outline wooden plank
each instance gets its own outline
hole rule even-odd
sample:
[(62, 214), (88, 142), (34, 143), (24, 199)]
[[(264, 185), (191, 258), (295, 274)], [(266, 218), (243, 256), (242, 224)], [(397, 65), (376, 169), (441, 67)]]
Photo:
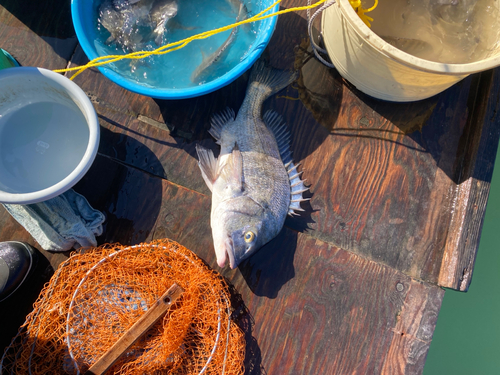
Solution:
[[(452, 169), (460, 138), (466, 123), (466, 113), (451, 110), (458, 103), (466, 108), (470, 81), (466, 80), (439, 96), (415, 103), (399, 104), (374, 100), (341, 83), (315, 60), (307, 60), (309, 54), (305, 53), (302, 79), (298, 81), (299, 90), (312, 113), (295, 116), (300, 125), (292, 128), (294, 143), (291, 148), (299, 151), (299, 158), (303, 159), (304, 177), (310, 182), (312, 195), (310, 217), (305, 216), (301, 225), (289, 220), (289, 225), (297, 229), (305, 227), (308, 220), (311, 235), (395, 268), (419, 279), (437, 282), (443, 247), (447, 239), (447, 230), (451, 214), (452, 190), (455, 186)], [(311, 114), (317, 122), (313, 125), (310, 120)], [(279, 107), (282, 102), (275, 101), (274, 105)], [(285, 107), (278, 112), (291, 111)]]
[[(395, 373), (421, 373), (443, 295), (443, 289), (413, 279), (387, 266), (382, 265), (301, 233), (286, 228), (278, 237), (235, 270), (226, 269), (222, 272), (235, 286), (246, 306), (236, 306), (240, 324), (247, 328), (247, 373), (259, 373), (262, 369), (269, 373), (283, 372), (293, 374), (340, 373), (376, 373), (388, 368)], [(93, 205), (109, 213), (113, 207), (123, 207), (113, 213), (118, 217), (107, 223), (107, 233), (112, 233), (112, 240), (123, 243), (132, 243), (144, 237), (148, 240), (167, 237), (176, 240), (196, 253), (217, 270), (210, 229), (209, 220), (210, 197), (146, 174), (99, 155), (97, 164), (77, 187), (87, 196)], [(142, 184), (144, 193), (151, 184), (148, 179), (162, 181), (161, 206), (157, 211), (146, 208), (144, 194), (138, 194)], [(123, 176), (126, 169), (130, 175), (125, 184), (110, 183), (116, 178), (102, 179), (98, 186), (92, 186), (92, 175), (114, 174)], [(152, 215), (156, 219), (147, 226), (138, 227), (122, 225), (120, 219), (136, 217), (136, 224)], [(115, 185), (117, 190), (105, 197), (99, 189), (106, 190)], [(134, 204), (122, 205), (118, 202), (128, 201), (135, 196)], [(117, 165), (114, 173), (108, 165)]]
[[(163, 126), (154, 123), (152, 119), (139, 116), (131, 116), (109, 113), (109, 110), (102, 109), (100, 105), (95, 105), (99, 110), (99, 119), (102, 131), (99, 152), (117, 159), (124, 163), (175, 183), (205, 194), (210, 192), (202, 178), (198, 168), (195, 147), (195, 142), (187, 142), (185, 138), (172, 136), (172, 132), (162, 122)], [(209, 142), (203, 142), (210, 146), (214, 146)]]
[[(314, 193), (310, 208), (311, 216), (302, 221), (288, 222), (294, 229), (312, 228), (317, 237), (394, 267), (412, 276), (453, 288), (467, 289), (480, 233), (481, 222), (484, 212), (495, 145), (499, 141), (494, 120), (488, 121), (489, 127), (482, 133), (483, 117), (496, 111), (496, 100), (492, 98), (488, 107), (480, 104), (491, 88), (491, 74), (473, 82), (476, 86), (469, 90), (471, 79), (466, 80), (441, 95), (422, 102), (406, 104), (385, 103), (371, 99), (358, 92), (304, 53), (304, 47), (288, 48), (305, 37), (304, 16), (294, 14), (280, 17), (278, 29), (271, 42), (269, 55), (272, 62), (287, 67), (292, 57), (301, 69), (302, 75), (297, 84), (300, 103), (280, 98), (266, 103), (266, 108), (273, 108), (282, 113), (292, 128), (296, 160), (303, 160), (305, 168), (315, 172), (308, 177)], [(96, 105), (104, 128), (100, 152), (202, 193), (208, 193), (197, 168), (193, 142), (202, 141), (216, 149), (207, 132), (210, 116), (228, 105), (235, 109), (243, 99), (246, 76), (219, 92), (189, 101), (158, 101), (128, 92), (115, 85), (94, 71), (89, 70), (77, 78)], [(69, 43), (57, 57), (47, 51), (51, 45), (34, 41), (23, 48), (28, 54), (20, 59), (23, 64), (44, 65), (33, 58), (51, 60), (68, 59), (75, 43)], [(23, 25), (14, 15), (23, 13), (10, 3), (2, 9), (2, 17), (9, 20), (1, 24), (0, 35), (6, 41), (11, 40), (19, 28), (36, 39), (36, 34)], [(62, 30), (51, 26), (52, 22), (36, 23), (25, 18), (35, 32), (47, 38), (72, 37), (72, 29), (66, 26)], [(461, 178), (471, 171), (480, 171), (485, 162), (490, 166), (478, 184), (473, 181), (457, 181), (463, 167), (474, 166), (461, 174)], [(353, 201), (349, 194), (361, 180), (359, 188), (374, 191), (374, 195)], [(58, 13), (47, 4), (43, 12), (55, 16), (50, 21), (59, 22), (67, 10)], [(464, 155), (474, 158), (479, 149), (487, 153), (475, 163), (463, 165)], [(155, 155), (159, 161), (155, 169), (148, 164), (146, 154)], [(86, 61), (81, 51), (73, 57), (76, 62)], [(454, 206), (453, 202), (473, 202), (475, 198), (479, 203)], [(469, 199), (469, 192), (477, 191), (473, 199)], [(373, 163), (376, 158), (384, 160), (382, 164)], [(337, 162), (325, 164), (323, 160), (333, 160)], [(389, 211), (402, 215), (394, 218)], [(138, 147), (129, 147), (135, 140)], [(382, 172), (384, 180), (378, 178)]]
[(98, 238), (99, 243), (111, 243), (118, 242), (128, 245), (132, 245), (158, 238), (170, 238), (189, 246), (200, 241), (211, 247), (211, 232), (209, 223), (210, 211), (210, 198), (206, 196), (146, 173), (139, 169), (133, 168), (117, 162), (110, 158), (98, 155), (94, 164), (86, 175), (73, 189), (84, 195), (93, 207), (103, 212), (106, 216), (105, 229), (103, 235)]
[(270, 256), (261, 252), (240, 268), (243, 278), (236, 274), (228, 275), (242, 295), (255, 322), (253, 333), (257, 346), (251, 350), (262, 355), (260, 366), (268, 373), (307, 374), (353, 374), (382, 373), (386, 369), (391, 369), (390, 374), (421, 373), (436, 321), (443, 293), (440, 288), (418, 282), (386, 266), (381, 265), (307, 236), (286, 230), (275, 242)]
[(62, 0), (46, 1), (36, 1), (32, 0), (20, 2), (15, 0), (4, 0), (0, 5), (0, 39), (1, 43), (0, 47), (6, 50), (14, 56), (22, 66), (32, 66), (50, 69), (60, 69), (65, 68), (77, 45), (77, 38), (72, 24), (70, 8), (70, 3)]
[[(458, 194), (466, 189), (460, 180), (464, 155), (469, 159), (478, 152), (477, 143), (463, 143), (471, 133), (483, 140), (484, 158), (474, 167), (485, 169), (493, 163), (498, 141), (498, 125), (493, 121), (485, 120), (486, 113), (469, 109), (483, 102), (476, 92), (489, 93), (489, 78), (470, 77), (437, 96), (420, 102), (400, 104), (379, 101), (368, 97), (342, 82), (314, 59), (309, 59), (307, 48), (303, 45), (305, 64), (298, 82), (299, 96), (314, 118), (323, 127), (313, 126), (307, 116), (289, 109), (293, 104), (270, 100), (267, 104), (283, 112), (294, 113), (294, 120), (300, 127), (292, 126), (295, 155), (303, 159), (304, 177), (310, 182), (313, 195), (310, 210), (312, 216), (286, 223), (297, 230), (309, 227), (312, 235), (398, 269), (413, 277), (453, 288), (458, 288), (464, 268), (471, 270), (485, 208), (484, 192), (478, 195), (479, 203), (468, 205), (467, 200), (461, 200)], [(457, 257), (466, 259), (467, 267), (453, 268), (443, 256), (445, 246)], [(439, 273), (449, 266), (457, 277), (449, 281)], [(468, 211), (470, 216), (456, 221), (459, 205)], [(479, 186), (490, 183), (491, 173), (482, 173)], [(495, 114), (498, 109), (496, 99), (492, 99), (488, 113)], [(465, 242), (460, 245), (455, 239), (456, 229), (464, 228), (459, 234)], [(455, 228), (449, 226), (454, 219), (457, 224)], [(480, 137), (484, 126), (486, 136)], [(463, 284), (465, 290), (470, 279)]]
[[(203, 142), (207, 137), (211, 116), (227, 107), (237, 108), (243, 100), (246, 87), (246, 75), (237, 80), (231, 85), (211, 94), (189, 100), (159, 100), (145, 97), (126, 90), (109, 81), (95, 69), (89, 69), (75, 78), (75, 82), (87, 93), (97, 111), (102, 128), (100, 152), (135, 167), (141, 168), (156, 175), (205, 194), (209, 191), (201, 177), (195, 158), (195, 142)], [(72, 65), (80, 65), (89, 61), (79, 47), (72, 59)], [(142, 157), (144, 153), (153, 154), (160, 163), (154, 168), (145, 165), (147, 159)], [(215, 143), (211, 140), (207, 140), (209, 146), (214, 147)], [(145, 146), (144, 152), (140, 146)], [(131, 142), (136, 147), (131, 147)]]
[[(416, 281), (397, 271), (301, 233), (286, 228), (279, 236), (236, 270), (224, 270), (223, 274), (234, 284), (247, 308), (241, 306), (240, 323), (247, 328), (248, 351), (247, 366), (254, 371), (261, 368), (270, 373), (284, 371), (291, 374), (344, 373), (368, 373), (390, 367), (398, 369), (399, 373), (420, 373), (430, 342), (443, 292), (440, 288)], [(157, 238), (171, 238), (186, 246), (206, 260), (212, 267), (216, 267), (209, 221), (210, 197), (193, 191), (113, 160), (99, 154), (96, 161), (82, 181), (75, 186), (75, 190), (86, 196), (92, 205), (106, 213), (108, 218), (104, 235), (99, 238), (100, 242), (116, 242), (132, 244)]]
[(493, 169), (497, 151), (500, 129), (498, 114), (500, 98), (500, 70), (496, 69), (481, 73), (477, 78), (478, 82), (473, 103), (467, 131), (461, 141), (461, 153), (457, 168), (459, 183), (455, 192), (456, 205), (450, 222), (449, 237), (444, 250), (444, 260), (441, 266), (439, 284), (466, 291), (470, 284), (488, 198)]
[(163, 184), (162, 180), (137, 169), (127, 167), (108, 158), (98, 155), (94, 163), (82, 180), (73, 189), (84, 195), (92, 206), (105, 214), (104, 233), (97, 240), (101, 243), (111, 243), (118, 242), (131, 245), (146, 241), (153, 229), (162, 203)]
[[(95, 102), (98, 112), (105, 109), (114, 113), (126, 114), (135, 118), (142, 116), (164, 124), (169, 129), (173, 136), (182, 138), (189, 142), (203, 139), (205, 134), (202, 130), (208, 130), (210, 126), (209, 121), (212, 115), (223, 110), (227, 107), (237, 108), (244, 98), (248, 73), (238, 79), (230, 85), (222, 88), (212, 93), (196, 98), (180, 100), (161, 100), (147, 97), (127, 91), (101, 75), (97, 69), (91, 67), (79, 75), (73, 80), (92, 98), (97, 98), (99, 102)], [(69, 67), (80, 66), (89, 62), (80, 46), (72, 57)]]
[[(498, 71), (470, 77), (441, 94), (421, 102), (401, 104), (382, 102), (365, 96), (339, 77), (336, 71), (320, 65), (307, 51), (305, 12), (281, 16), (266, 54), (272, 64), (281, 68), (297, 67), (302, 74), (296, 83), (263, 106), (281, 113), (291, 129), (295, 161), (302, 161), (313, 197), (303, 218), (289, 220), (279, 236), (234, 271), (222, 271), (240, 293), (239, 321), (247, 332), (247, 372), (304, 374), (333, 373), (421, 373), (444, 292), (433, 283), (464, 290), (468, 286), (481, 226), (498, 139)], [(213, 94), (188, 100), (166, 101), (151, 99), (126, 91), (108, 80), (92, 68), (75, 79), (91, 98), (99, 115), (102, 131), (99, 154), (90, 171), (74, 188), (108, 216), (100, 242), (118, 242), (131, 245), (157, 238), (172, 238), (198, 254), (216, 268), (210, 226), (210, 196), (198, 170), (194, 148), (196, 141), (218, 150), (208, 133), (210, 116), (228, 106), (238, 110), (244, 96), (248, 74)], [(29, 5), (9, 0), (0, 5), (0, 46), (12, 52), (22, 64), (56, 68), (87, 61), (80, 48), (73, 55), (76, 39), (67, 24), (69, 4), (61, 1), (33, 3), (34, 14), (22, 10)], [(35, 283), (26, 284), (22, 292), (1, 304), (1, 336), (8, 340), (15, 333), (50, 272), (50, 264), (57, 266), (68, 255), (43, 252), (41, 267)], [(38, 244), (0, 207), (0, 240), (19, 239)], [(300, 4), (297, 0), (284, 1), (284, 8)]]
[[(387, 121), (394, 125), (392, 131), (406, 133), (398, 141), (407, 148), (418, 146), (415, 150), (430, 154), (434, 160), (430, 160), (431, 167), (425, 171), (417, 170), (417, 177), (433, 181), (429, 194), (416, 193), (410, 194), (402, 209), (410, 203), (415, 202), (422, 207), (417, 214), (426, 214), (418, 225), (426, 231), (413, 237), (408, 229), (405, 238), (397, 235), (393, 244), (400, 248), (410, 247), (409, 253), (397, 253), (400, 262), (414, 263), (408, 266), (386, 262), (411, 275), (444, 286), (465, 291), (469, 286), (486, 206), (492, 170), (498, 144), (500, 127), (497, 118), (499, 108), (498, 91), (499, 68), (471, 76), (443, 93), (427, 100), (414, 103), (389, 103), (375, 100), (359, 92), (333, 70), (327, 70), (318, 63), (307, 50), (308, 44), (306, 39), (297, 50), (305, 51), (305, 58), (296, 57), (295, 67), (301, 67), (302, 74), (297, 84), (301, 101), (310, 110), (316, 121), (331, 131), (336, 127), (340, 109), (345, 109), (352, 96), (360, 99), (362, 103), (357, 102), (361, 115), (348, 120), (359, 120), (362, 125), (370, 124), (364, 133), (358, 132), (356, 137), (376, 137), (387, 142), (386, 134), (375, 133), (372, 121)], [(297, 43), (298, 22), (284, 21), (271, 41), (271, 47), (282, 51), (281, 43), (285, 44), (288, 38)], [(296, 3), (292, 0), (282, 2), (285, 8), (293, 7)], [(414, 238), (423, 238), (420, 245), (415, 246)], [(370, 253), (371, 259), (379, 259), (379, 254)], [(377, 218), (368, 216), (366, 222), (372, 222)], [(306, 18), (306, 12), (299, 12), (300, 17)], [(304, 144), (304, 139), (299, 135), (300, 143)], [(393, 167), (387, 171), (393, 174)], [(309, 58), (313, 61), (304, 64)], [(279, 64), (280, 57), (274, 61)], [(392, 224), (399, 222), (398, 217)], [(346, 231), (344, 226), (339, 232)], [(272, 45), (279, 38), (280, 42)]]
[[(264, 104), (264, 110), (272, 109), (283, 115), (290, 127), (295, 160), (303, 164), (306, 178), (311, 185), (312, 199), (307, 208), (309, 213), (301, 219), (287, 221), (287, 225), (296, 230), (310, 230), (312, 236), (395, 268), (413, 277), (448, 287), (466, 289), (468, 281), (459, 286), (464, 268), (471, 270), (485, 207), (485, 198), (471, 211), (462, 197), (470, 191), (460, 179), (464, 157), (475, 157), (480, 143), (466, 141), (482, 134), (486, 113), (477, 92), (487, 95), (492, 86), (488, 75), (469, 77), (436, 97), (413, 103), (391, 103), (373, 99), (359, 92), (332, 70), (321, 65), (308, 50), (304, 13), (281, 16), (267, 53), (271, 62), (283, 68), (294, 66), (300, 70), (301, 76), (294, 86)], [(217, 152), (218, 148), (208, 134), (210, 116), (228, 106), (237, 110), (243, 98), (247, 76), (218, 92), (191, 100), (171, 101), (156, 100), (128, 92), (107, 80), (94, 70), (88, 70), (75, 79), (94, 100), (103, 129), (100, 152), (127, 164), (139, 168), (203, 194), (209, 193), (198, 170), (194, 144), (200, 142)], [(482, 146), (491, 165), (498, 140), (497, 136), (484, 137)], [(81, 51), (75, 54), (72, 63), (82, 64), (86, 61)], [(486, 173), (480, 178), (486, 193), (491, 173)], [(495, 134), (495, 122), (491, 120), (484, 134)], [(496, 113), (496, 100), (492, 99), (487, 113)], [(149, 163), (147, 155), (154, 156), (159, 163)], [(452, 261), (465, 258), (466, 266)], [(459, 215), (461, 208), (468, 212), (469, 216)], [(287, 2), (285, 6), (292, 6), (295, 2)]]

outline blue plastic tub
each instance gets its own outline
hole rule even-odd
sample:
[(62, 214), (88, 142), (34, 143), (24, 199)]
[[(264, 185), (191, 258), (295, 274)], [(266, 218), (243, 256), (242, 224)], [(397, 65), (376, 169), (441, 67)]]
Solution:
[[(220, 77), (208, 82), (196, 86), (184, 88), (154, 87), (143, 85), (118, 73), (109, 66), (103, 66), (98, 68), (106, 77), (115, 83), (126, 89), (136, 93), (155, 98), (164, 99), (180, 99), (200, 96), (214, 91), (231, 83), (249, 69), (260, 56), (267, 45), (274, 31), (277, 20), (277, 16), (262, 20), (257, 35), (257, 39), (253, 44), (253, 48), (246, 54), (244, 59), (240, 63)], [(96, 32), (95, 28), (96, 16), (94, 12), (94, 3), (99, 0), (72, 0), (71, 5), (72, 17), (77, 37), (87, 57), (91, 60), (100, 56), (97, 51), (95, 46)], [(272, 5), (273, 1), (267, 0), (262, 0), (259, 5), (261, 9), (253, 9), (253, 15)], [(274, 12), (279, 10), (279, 5), (277, 5), (271, 10)]]

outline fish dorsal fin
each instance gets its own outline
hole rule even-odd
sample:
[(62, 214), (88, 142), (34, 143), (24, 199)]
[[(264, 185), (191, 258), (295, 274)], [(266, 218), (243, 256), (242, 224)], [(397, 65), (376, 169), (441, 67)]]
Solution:
[(303, 198), (302, 193), (308, 190), (300, 176), (303, 171), (297, 173), (297, 168), (299, 164), (295, 165), (293, 164), (290, 148), (290, 135), (285, 123), (280, 115), (273, 111), (269, 110), (264, 114), (263, 119), (268, 128), (272, 131), (275, 137), (282, 161), (287, 171), (290, 184), (290, 189), (291, 195), (290, 204), (288, 212), (289, 216), (297, 215), (296, 211), (304, 211), (300, 206), (300, 202), (309, 200), (309, 198)]
[(231, 195), (238, 194), (243, 191), (243, 165), (242, 156), (240, 151), (236, 143), (231, 153), (226, 155), (224, 164), (221, 170), (221, 177), (227, 182), (226, 189), (229, 189), (234, 193)]
[(213, 116), (211, 120), (211, 127), (209, 133), (213, 136), (216, 141), (216, 143), (220, 145), (220, 141), (222, 132), (222, 130), (227, 123), (234, 121), (235, 117), (235, 112), (231, 108), (227, 108), (220, 113)]
[(280, 155), (284, 165), (292, 161), (290, 147), (290, 135), (288, 130), (286, 124), (280, 115), (274, 111), (270, 110), (263, 115), (263, 120), (266, 125), (271, 131), (275, 137)]
[(198, 164), (200, 169), (202, 173), (202, 176), (209, 189), (212, 191), (214, 182), (219, 176), (221, 171), (221, 167), (219, 163), (219, 160), (214, 157), (212, 150), (207, 149), (202, 146), (197, 144), (196, 149), (198, 156)]

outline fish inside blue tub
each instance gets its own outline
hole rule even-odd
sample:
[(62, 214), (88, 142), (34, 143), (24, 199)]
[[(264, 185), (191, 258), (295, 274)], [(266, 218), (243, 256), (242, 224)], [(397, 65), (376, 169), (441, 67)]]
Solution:
[[(245, 19), (261, 11), (261, 2), (230, 0), (99, 0), (94, 5), (96, 35), (95, 46), (99, 56), (121, 54), (139, 51), (153, 50), (163, 45), (181, 40), (200, 33), (226, 26)], [(126, 59), (111, 64), (111, 68), (126, 78), (145, 86), (178, 89), (193, 87), (213, 80), (223, 75), (241, 62), (252, 49), (260, 26), (260, 21), (214, 35), (206, 39), (194, 41), (181, 49), (162, 55), (155, 55), (139, 60)]]

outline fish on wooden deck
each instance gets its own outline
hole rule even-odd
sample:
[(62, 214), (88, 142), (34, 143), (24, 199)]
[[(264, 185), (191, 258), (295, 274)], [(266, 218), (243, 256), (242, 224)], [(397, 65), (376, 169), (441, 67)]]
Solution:
[(219, 267), (224, 267), (228, 259), (231, 268), (237, 267), (240, 262), (247, 258), (276, 236), (281, 231), (287, 214), (295, 215), (297, 211), (304, 211), (300, 207), (300, 202), (304, 201), (302, 193), (307, 190), (291, 158), (290, 144), (290, 135), (286, 126), (280, 115), (273, 111), (269, 111), (261, 118), (262, 103), (270, 96), (278, 92), (296, 79), (296, 73), (267, 67), (260, 59), (252, 69), (246, 96), (237, 116), (231, 109), (213, 117), (209, 131), (221, 148), (220, 156), (216, 159), (212, 151), (197, 145), (198, 163), (205, 181), (212, 192), (211, 223), (214, 246)]

